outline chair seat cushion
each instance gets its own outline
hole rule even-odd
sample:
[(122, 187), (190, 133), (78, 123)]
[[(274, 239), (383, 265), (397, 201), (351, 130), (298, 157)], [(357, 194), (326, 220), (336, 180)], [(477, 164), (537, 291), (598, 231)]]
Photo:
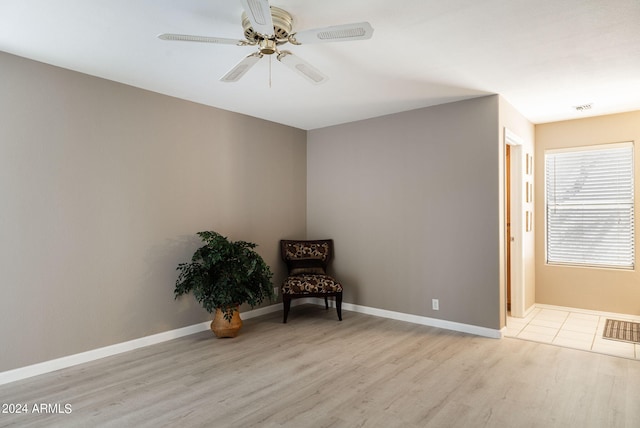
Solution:
[(344, 291), (342, 285), (330, 276), (326, 275), (303, 274), (290, 276), (284, 281), (282, 288), (282, 294), (295, 294), (318, 293), (335, 293)]

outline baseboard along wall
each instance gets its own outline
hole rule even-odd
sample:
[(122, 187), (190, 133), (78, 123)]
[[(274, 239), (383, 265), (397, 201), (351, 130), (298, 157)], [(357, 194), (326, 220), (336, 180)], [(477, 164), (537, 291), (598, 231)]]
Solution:
[[(144, 337), (80, 353), (59, 358), (11, 370), (0, 372), (0, 385), (9, 383), (66, 368), (163, 342), (208, 330), (212, 321), (206, 321), (201, 323)], [(429, 326), (481, 336), (492, 338), (503, 338), (503, 332), (499, 330), (432, 318), (373, 308), (343, 302), (342, 307), (345, 310), (417, 324)], [(269, 306), (248, 311), (242, 313), (242, 319), (246, 320), (282, 310), (282, 304), (275, 304)], [(317, 298), (303, 298), (292, 301), (292, 307), (304, 304), (312, 304), (324, 306), (324, 300)], [(334, 302), (330, 302), (334, 308)]]

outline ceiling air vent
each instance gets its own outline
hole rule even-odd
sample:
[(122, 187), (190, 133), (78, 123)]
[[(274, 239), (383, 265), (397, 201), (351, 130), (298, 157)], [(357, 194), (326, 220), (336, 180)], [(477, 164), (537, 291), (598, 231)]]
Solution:
[(575, 106), (574, 105), (574, 109), (578, 112), (583, 112), (591, 109), (592, 107), (592, 103), (588, 103), (590, 104), (586, 104)]

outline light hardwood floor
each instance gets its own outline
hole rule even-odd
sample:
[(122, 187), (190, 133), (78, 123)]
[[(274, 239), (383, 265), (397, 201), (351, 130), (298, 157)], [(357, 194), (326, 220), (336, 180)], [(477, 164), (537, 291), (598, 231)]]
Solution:
[[(218, 339), (205, 332), (52, 373), (0, 386), (0, 403), (26, 403), (30, 414), (0, 414), (0, 426), (41, 427), (87, 427), (102, 426), (125, 427), (386, 427), (640, 427), (640, 361), (509, 338), (496, 340), (345, 311), (343, 322), (338, 322), (334, 311), (307, 304), (292, 309), (288, 324), (282, 324), (280, 312), (247, 320), (237, 339)], [(31, 406), (41, 403), (72, 407), (69, 414), (31, 414)]]

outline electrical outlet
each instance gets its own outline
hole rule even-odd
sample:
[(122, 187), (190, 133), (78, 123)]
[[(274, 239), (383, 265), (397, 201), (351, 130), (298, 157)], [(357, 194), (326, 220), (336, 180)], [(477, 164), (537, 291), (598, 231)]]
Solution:
[(435, 310), (439, 310), (439, 300), (437, 299), (432, 299), (432, 309)]
[(273, 287), (273, 294), (276, 296), (278, 296), (279, 290), (279, 288), (277, 287)]

